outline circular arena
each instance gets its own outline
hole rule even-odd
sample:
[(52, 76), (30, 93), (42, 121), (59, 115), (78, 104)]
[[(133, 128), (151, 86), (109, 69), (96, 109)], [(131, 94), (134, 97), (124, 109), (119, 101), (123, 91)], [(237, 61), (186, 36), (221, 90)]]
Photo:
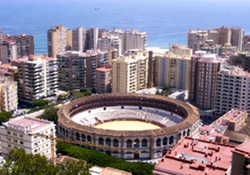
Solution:
[(126, 159), (150, 159), (162, 157), (170, 149), (183, 137), (187, 136), (191, 136), (198, 132), (200, 121), (200, 117), (197, 108), (188, 103), (161, 96), (131, 93), (122, 94), (118, 93), (113, 93), (109, 94), (94, 95), (79, 99), (76, 100), (62, 107), (58, 112), (58, 132), (60, 136), (75, 141), (82, 142), (83, 145), (91, 144), (90, 148), (93, 148), (106, 153), (115, 157)]

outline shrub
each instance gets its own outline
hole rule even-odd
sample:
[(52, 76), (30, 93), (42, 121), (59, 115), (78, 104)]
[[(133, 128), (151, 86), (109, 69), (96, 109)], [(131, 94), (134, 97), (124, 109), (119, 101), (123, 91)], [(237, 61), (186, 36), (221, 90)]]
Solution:
[(134, 175), (150, 175), (154, 174), (152, 172), (154, 168), (154, 165), (142, 162), (126, 162), (125, 160), (113, 157), (101, 152), (85, 148), (71, 144), (59, 141), (57, 143), (57, 152), (66, 155), (85, 160), (89, 163), (99, 166), (104, 167), (110, 167), (130, 172)]

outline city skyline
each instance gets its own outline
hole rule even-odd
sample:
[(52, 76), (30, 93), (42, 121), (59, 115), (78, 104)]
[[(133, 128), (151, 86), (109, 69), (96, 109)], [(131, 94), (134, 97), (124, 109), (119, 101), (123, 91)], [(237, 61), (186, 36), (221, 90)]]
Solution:
[[(36, 54), (43, 54), (47, 52), (47, 30), (55, 25), (63, 25), (69, 28), (74, 28), (79, 27), (90, 28), (94, 27), (112, 30), (114, 27), (120, 29), (128, 30), (132, 28), (141, 31), (147, 32), (148, 36), (148, 47), (167, 47), (171, 44), (179, 43), (177, 44), (187, 45), (187, 33), (190, 29), (194, 30), (196, 29), (217, 28), (223, 26), (239, 27), (245, 29), (245, 35), (250, 34), (250, 23), (243, 23), (249, 19), (248, 7), (249, 2), (243, 0), (238, 3), (231, 0), (227, 0), (216, 2), (216, 7), (214, 1), (197, 1), (197, 0), (185, 2), (183, 0), (175, 1), (158, 1), (154, 3), (148, 1), (142, 2), (141, 0), (137, 1), (121, 1), (117, 2), (111, 1), (93, 1), (89, 2), (76, 0), (69, 4), (64, 1), (55, 1), (48, 3), (48, 1), (39, 1), (33, 2), (26, 0), (21, 3), (16, 1), (12, 1), (13, 3), (0, 2), (0, 6), (6, 7), (0, 11), (0, 27), (5, 34), (19, 35), (25, 33), (35, 35), (36, 49)], [(100, 10), (93, 9), (100, 6)]]

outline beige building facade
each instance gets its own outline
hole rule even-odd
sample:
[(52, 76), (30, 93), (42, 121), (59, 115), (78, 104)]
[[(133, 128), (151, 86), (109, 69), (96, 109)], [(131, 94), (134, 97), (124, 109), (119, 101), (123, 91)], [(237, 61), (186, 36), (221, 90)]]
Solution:
[(191, 57), (187, 56), (182, 56), (171, 53), (167, 53), (169, 54), (157, 54), (154, 56), (155, 68), (155, 85), (158, 86), (171, 86), (171, 87), (180, 89), (189, 90), (190, 86), (190, 75), (191, 61)]
[(13, 81), (10, 77), (0, 76), (0, 83), (1, 81), (0, 88), (0, 111), (13, 111), (17, 109), (18, 107), (17, 84), (17, 82)]
[(145, 89), (147, 84), (148, 68), (148, 57), (146, 52), (137, 52), (137, 54), (133, 54), (128, 56), (118, 58), (112, 61), (112, 73), (113, 77), (112, 82), (112, 92), (121, 92), (119, 93), (135, 92), (142, 89)]

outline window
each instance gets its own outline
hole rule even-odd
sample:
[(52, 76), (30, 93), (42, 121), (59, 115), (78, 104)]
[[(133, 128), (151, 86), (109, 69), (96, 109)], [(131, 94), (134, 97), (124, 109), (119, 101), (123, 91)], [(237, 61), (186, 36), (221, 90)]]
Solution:
[(117, 139), (114, 139), (113, 141), (113, 145), (114, 147), (118, 147), (119, 145), (119, 143)]
[(130, 148), (132, 147), (132, 140), (127, 140), (127, 147)]
[(161, 139), (159, 137), (156, 141), (156, 146), (161, 146)]
[(37, 149), (36, 150), (35, 148), (34, 153), (37, 153)]
[(106, 145), (111, 146), (111, 139), (107, 138), (109, 139), (106, 139)]
[(18, 136), (23, 137), (23, 135), (21, 134)]
[(168, 138), (166, 137), (164, 137), (163, 141), (163, 145), (167, 145), (168, 141)]
[(140, 146), (140, 141), (141, 140), (137, 139), (134, 141), (134, 147), (137, 148)]
[(7, 131), (7, 134), (11, 134), (11, 132), (9, 131)]
[(23, 141), (19, 141), (21, 142), (19, 143), (23, 145)]
[(101, 145), (105, 144), (104, 143), (104, 139), (103, 138), (99, 138), (98, 143)]
[(143, 139), (142, 142), (142, 147), (147, 147), (147, 139)]

